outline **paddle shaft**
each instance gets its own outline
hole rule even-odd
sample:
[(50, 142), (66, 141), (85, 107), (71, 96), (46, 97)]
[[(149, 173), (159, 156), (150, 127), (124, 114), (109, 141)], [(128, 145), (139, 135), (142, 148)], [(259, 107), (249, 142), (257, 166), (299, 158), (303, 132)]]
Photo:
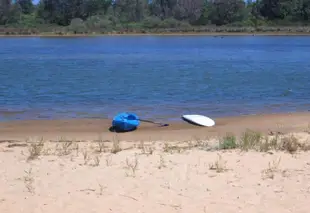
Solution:
[(160, 123), (149, 120), (141, 119), (139, 119), (140, 121), (145, 122), (156, 124), (163, 126), (169, 126), (169, 124)]

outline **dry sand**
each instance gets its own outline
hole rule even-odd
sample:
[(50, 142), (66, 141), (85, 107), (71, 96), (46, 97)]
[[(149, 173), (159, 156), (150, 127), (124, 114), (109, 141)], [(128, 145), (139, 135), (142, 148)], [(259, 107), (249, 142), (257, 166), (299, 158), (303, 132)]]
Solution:
[[(293, 133), (300, 143), (309, 144), (310, 139), (309, 124), (310, 113), (295, 113), (293, 114), (284, 114), (240, 117), (216, 119), (217, 125), (213, 128), (205, 128), (193, 126), (184, 122), (174, 123), (167, 127), (155, 127), (149, 124), (143, 126), (135, 132), (122, 134), (111, 133), (107, 129), (110, 122), (105, 120), (30, 121), (5, 122), (0, 124), (0, 212), (50, 213), (59, 212), (75, 213), (84, 212), (114, 212), (118, 213), (155, 212), (245, 212), (287, 212), (304, 213), (309, 212), (310, 186), (310, 152), (300, 150), (293, 154), (282, 151), (270, 151), (266, 152), (233, 150), (214, 150), (218, 143), (217, 136), (221, 136), (228, 132), (239, 134), (247, 128), (258, 130), (264, 133), (273, 132)], [(95, 141), (100, 133), (101, 141)], [(34, 160), (28, 157), (34, 155)], [(118, 146), (124, 150), (119, 151)]]

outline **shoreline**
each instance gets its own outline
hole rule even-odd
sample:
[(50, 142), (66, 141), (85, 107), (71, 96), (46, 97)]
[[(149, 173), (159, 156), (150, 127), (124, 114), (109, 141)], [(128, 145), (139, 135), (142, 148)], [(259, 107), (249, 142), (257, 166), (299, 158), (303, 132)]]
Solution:
[[(138, 129), (132, 132), (122, 133), (109, 132), (111, 125), (111, 119), (77, 119), (55, 120), (32, 120), (6, 121), (0, 122), (0, 140), (17, 140), (24, 139), (28, 137), (41, 137), (53, 139), (63, 137), (76, 138), (88, 140), (94, 140), (102, 137), (107, 140), (112, 140), (116, 135), (120, 140), (129, 141), (151, 140), (155, 141), (162, 140), (190, 140), (194, 138), (219, 137), (231, 133), (238, 135), (242, 134), (247, 129), (258, 131), (266, 135), (271, 131), (287, 133), (294, 132), (303, 132), (310, 129), (310, 112), (296, 112), (292, 113), (286, 113), (266, 114), (213, 118), (216, 124), (212, 127), (202, 127), (190, 124), (180, 119), (180, 121), (170, 122), (168, 127), (159, 127), (155, 124), (145, 123), (142, 122)], [(157, 122), (165, 122), (162, 119)]]
[(89, 33), (90, 34), (60, 34), (48, 33), (24, 35), (20, 34), (21, 35), (8, 35), (0, 34), (0, 38), (21, 37), (95, 37), (116, 36), (310, 36), (310, 32), (274, 32), (269, 32), (216, 32), (188, 32), (168, 33), (170, 32), (162, 33), (118, 33), (96, 34), (98, 33), (93, 34)]

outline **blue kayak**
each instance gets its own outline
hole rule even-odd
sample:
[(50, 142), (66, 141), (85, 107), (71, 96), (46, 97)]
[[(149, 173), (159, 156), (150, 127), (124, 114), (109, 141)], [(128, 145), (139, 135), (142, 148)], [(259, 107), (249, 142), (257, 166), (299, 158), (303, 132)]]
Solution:
[(139, 126), (140, 122), (139, 117), (136, 115), (132, 113), (119, 113), (113, 118), (112, 125), (113, 128), (118, 131), (130, 131), (134, 130)]

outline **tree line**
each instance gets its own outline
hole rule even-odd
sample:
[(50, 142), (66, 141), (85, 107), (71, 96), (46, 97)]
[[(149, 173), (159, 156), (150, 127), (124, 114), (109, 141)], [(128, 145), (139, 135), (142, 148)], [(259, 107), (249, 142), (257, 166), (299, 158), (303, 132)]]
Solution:
[(0, 0), (0, 25), (7, 26), (31, 27), (44, 26), (64, 26), (81, 29), (98, 29), (107, 30), (110, 28), (116, 29), (124, 27), (141, 27), (145, 29), (160, 28), (167, 28), (195, 26), (207, 26), (212, 25), (221, 26), (225, 25), (232, 26), (248, 26), (255, 27), (263, 25), (308, 25), (310, 17), (310, 0), (258, 0), (254, 1), (234, 0), (41, 0), (38, 4), (34, 5), (31, 0)]

